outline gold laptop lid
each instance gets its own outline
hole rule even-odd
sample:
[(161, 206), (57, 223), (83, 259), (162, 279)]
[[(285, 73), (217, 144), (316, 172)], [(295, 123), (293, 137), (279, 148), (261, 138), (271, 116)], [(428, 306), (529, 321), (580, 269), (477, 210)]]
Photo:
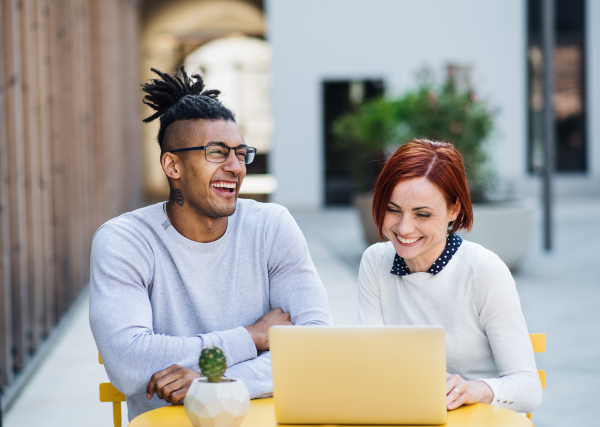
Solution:
[(364, 326), (346, 327), (294, 326), (277, 326), (270, 329), (269, 336), (272, 362), (275, 416), (278, 423), (291, 424), (444, 424), (446, 420), (446, 364), (444, 331), (442, 327)]

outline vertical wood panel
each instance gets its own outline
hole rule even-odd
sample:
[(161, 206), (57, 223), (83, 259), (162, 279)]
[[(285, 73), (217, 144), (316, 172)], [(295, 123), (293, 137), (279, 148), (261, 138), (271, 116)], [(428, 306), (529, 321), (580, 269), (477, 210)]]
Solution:
[[(0, 309), (1, 313), (0, 320), (0, 385), (5, 387), (11, 383), (13, 378), (12, 343), (12, 304), (11, 291), (9, 226), (8, 207), (8, 171), (6, 121), (6, 104), (4, 70), (4, 43), (3, 31), (0, 31), (0, 274)], [(0, 2), (0, 26), (3, 21), (4, 5)]]
[(43, 328), (44, 336), (48, 335), (55, 323), (56, 290), (53, 214), (52, 158), (50, 111), (52, 103), (49, 87), (50, 83), (50, 59), (48, 43), (49, 39), (49, 15), (48, 0), (36, 0), (36, 13), (38, 24), (37, 45), (39, 61), (38, 74), (38, 98), (40, 105), (39, 123), (40, 153), (40, 184), (42, 196), (42, 222), (44, 269), (44, 321)]
[(94, 162), (93, 168), (95, 179), (94, 183), (95, 189), (94, 195), (95, 217), (96, 225), (100, 225), (104, 219), (108, 217), (107, 212), (106, 188), (107, 182), (103, 177), (107, 161), (104, 154), (104, 149), (107, 138), (106, 128), (103, 125), (105, 112), (102, 107), (103, 101), (104, 88), (102, 82), (103, 71), (102, 66), (102, 0), (91, 0), (91, 23), (90, 30), (91, 34), (92, 70), (91, 74), (92, 78), (92, 107), (94, 112), (93, 119), (93, 139), (92, 146)]
[(37, 54), (37, 36), (38, 26), (35, 10), (34, 0), (22, 0), (21, 26), (23, 85), (25, 157), (26, 210), (28, 243), (27, 248), (29, 307), (29, 321), (31, 330), (30, 347), (30, 352), (37, 348), (43, 337), (43, 268), (42, 211), (40, 185), (40, 175), (39, 116), (40, 108), (38, 94), (37, 70), (39, 65)]
[(51, 149), (53, 194), (52, 192), (53, 210), (52, 224), (54, 229), (54, 246), (55, 298), (56, 304), (54, 308), (56, 318), (59, 318), (66, 308), (66, 302), (67, 296), (66, 289), (68, 277), (67, 272), (67, 232), (66, 225), (67, 197), (68, 191), (66, 187), (65, 170), (65, 153), (67, 148), (65, 142), (66, 134), (65, 121), (66, 109), (64, 103), (65, 78), (63, 72), (64, 56), (62, 46), (66, 32), (63, 20), (64, 14), (64, 1), (54, 0), (49, 8), (49, 28), (50, 82), (49, 87), (50, 91)]
[(22, 368), (27, 358), (29, 324), (28, 311), (26, 211), (26, 195), (24, 179), (24, 127), (22, 89), (23, 79), (21, 67), (20, 14), (20, 2), (16, 0), (4, 0), (3, 5), (4, 68), (5, 80), (7, 145), (9, 207), (8, 212), (10, 224), (10, 258), (12, 298), (13, 344), (14, 365), (16, 372)]
[(122, 182), (123, 163), (121, 154), (123, 141), (122, 136), (123, 123), (122, 110), (123, 104), (119, 102), (120, 94), (124, 93), (124, 81), (120, 78), (110, 78), (110, 76), (119, 76), (121, 71), (119, 60), (120, 49), (116, 46), (120, 44), (119, 35), (120, 31), (119, 24), (119, 0), (106, 0), (107, 11), (104, 23), (107, 31), (105, 33), (106, 43), (104, 51), (106, 60), (105, 86), (109, 91), (109, 96), (104, 104), (109, 122), (104, 124), (110, 126), (109, 156), (109, 163), (111, 170), (110, 184), (108, 196), (111, 208), (109, 213), (110, 217), (118, 215), (122, 201), (122, 193), (119, 189)]
[[(132, 82), (138, 82), (138, 48), (137, 31), (138, 25), (137, 21), (136, 6), (131, 2), (125, 1), (121, 3), (123, 9), (121, 15), (122, 19), (121, 26), (123, 30), (124, 47), (121, 51), (122, 58), (120, 62), (123, 64), (126, 87), (125, 93), (128, 101), (124, 104), (125, 130), (124, 141), (135, 141), (140, 140), (140, 120), (139, 103), (140, 87)], [(124, 167), (125, 178), (130, 184), (124, 191), (124, 205), (131, 209), (140, 204), (142, 170), (138, 166), (142, 154), (140, 150), (141, 146), (137, 144), (125, 144), (126, 151), (125, 164), (129, 166)]]
[(65, 131), (63, 135), (63, 156), (65, 163), (65, 186), (67, 197), (65, 221), (65, 228), (66, 250), (64, 257), (67, 277), (65, 289), (65, 296), (62, 301), (61, 314), (65, 312), (75, 297), (78, 262), (79, 256), (76, 251), (78, 237), (80, 233), (79, 220), (77, 213), (77, 172), (78, 168), (77, 159), (77, 148), (75, 143), (77, 128), (77, 121), (75, 81), (77, 72), (73, 65), (75, 60), (74, 47), (77, 43), (73, 19), (73, 0), (63, 0), (62, 4), (63, 34), (61, 41), (61, 47), (63, 56), (62, 69), (62, 89), (64, 113), (61, 117)]
[(68, 75), (69, 95), (67, 100), (69, 111), (68, 125), (69, 135), (67, 142), (68, 149), (65, 155), (68, 159), (69, 166), (66, 170), (67, 178), (67, 184), (69, 188), (69, 244), (68, 261), (69, 276), (68, 303), (74, 300), (78, 292), (81, 278), (81, 255), (82, 244), (80, 243), (82, 232), (81, 199), (80, 195), (81, 171), (80, 147), (87, 142), (82, 139), (81, 124), (82, 113), (81, 109), (79, 80), (81, 76), (79, 71), (81, 62), (79, 47), (80, 43), (79, 0), (67, 0), (65, 14), (67, 33), (65, 47), (67, 69)]
[[(83, 112), (81, 119), (82, 129), (82, 140), (86, 142), (80, 145), (80, 162), (81, 190), (80, 188), (82, 224), (82, 237), (81, 244), (83, 248), (91, 247), (92, 229), (95, 230), (90, 199), (94, 190), (91, 184), (90, 149), (92, 142), (92, 119), (93, 113), (92, 104), (91, 87), (89, 83), (89, 77), (91, 73), (91, 58), (90, 53), (91, 49), (90, 30), (90, 11), (89, 0), (80, 0), (80, 10), (79, 18), (80, 26), (80, 41), (78, 53), (81, 61), (80, 72), (80, 100)], [(86, 250), (82, 252), (82, 277), (78, 284), (82, 287), (89, 277), (89, 257)]]
[[(113, 43), (113, 37), (115, 37), (115, 18), (117, 18), (114, 8), (115, 0), (103, 0), (102, 4), (100, 17), (101, 21), (101, 68), (102, 72), (101, 83), (105, 94), (101, 108), (103, 112), (103, 126), (106, 130), (104, 144), (103, 143), (104, 164), (108, 169), (109, 174), (104, 196), (107, 209), (106, 216), (112, 216), (118, 203), (115, 191), (115, 184), (117, 181), (118, 169), (114, 149), (117, 125), (114, 122), (117, 116), (114, 109), (111, 108), (116, 85), (119, 90), (118, 78), (111, 82), (108, 78), (113, 71), (114, 56)], [(114, 123), (114, 127), (109, 125)]]

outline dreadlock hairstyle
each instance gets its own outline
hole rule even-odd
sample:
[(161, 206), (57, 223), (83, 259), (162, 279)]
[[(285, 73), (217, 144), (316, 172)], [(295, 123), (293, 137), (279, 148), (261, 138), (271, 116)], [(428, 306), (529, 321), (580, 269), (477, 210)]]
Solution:
[(176, 74), (172, 76), (152, 68), (150, 69), (162, 79), (153, 79), (149, 82), (142, 84), (142, 90), (147, 93), (142, 102), (157, 111), (142, 121), (148, 123), (160, 117), (160, 127), (157, 139), (162, 151), (164, 134), (168, 126), (178, 121), (198, 119), (217, 120), (229, 120), (235, 122), (234, 114), (218, 100), (219, 90), (204, 90), (204, 83), (202, 77), (198, 74), (193, 74), (189, 78), (182, 64), (179, 70), (180, 75)]

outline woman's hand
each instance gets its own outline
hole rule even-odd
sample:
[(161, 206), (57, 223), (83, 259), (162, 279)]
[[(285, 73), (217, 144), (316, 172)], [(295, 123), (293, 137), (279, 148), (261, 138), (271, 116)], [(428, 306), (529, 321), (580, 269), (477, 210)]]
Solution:
[(483, 381), (467, 381), (458, 375), (447, 373), (446, 391), (447, 395), (447, 409), (452, 410), (457, 408), (464, 404), (485, 403), (490, 404), (493, 398), (493, 393), (490, 387)]

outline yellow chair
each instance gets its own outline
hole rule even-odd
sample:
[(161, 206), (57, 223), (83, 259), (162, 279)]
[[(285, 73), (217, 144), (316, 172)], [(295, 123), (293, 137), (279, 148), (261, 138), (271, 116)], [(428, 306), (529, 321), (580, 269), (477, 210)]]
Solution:
[[(546, 348), (546, 338), (545, 334), (533, 333), (535, 334), (529, 334), (531, 341), (534, 353), (541, 353), (545, 352)], [(546, 372), (542, 370), (538, 370), (538, 374), (541, 382), (542, 388), (545, 389), (546, 377)], [(531, 420), (531, 413), (528, 413), (527, 416)]]
[[(114, 427), (121, 427), (122, 421), (121, 402), (127, 401), (125, 395), (120, 392), (110, 383), (101, 383), (99, 386), (99, 396), (101, 402), (113, 402), (113, 417)], [(102, 357), (98, 353), (99, 363), (103, 364)]]

